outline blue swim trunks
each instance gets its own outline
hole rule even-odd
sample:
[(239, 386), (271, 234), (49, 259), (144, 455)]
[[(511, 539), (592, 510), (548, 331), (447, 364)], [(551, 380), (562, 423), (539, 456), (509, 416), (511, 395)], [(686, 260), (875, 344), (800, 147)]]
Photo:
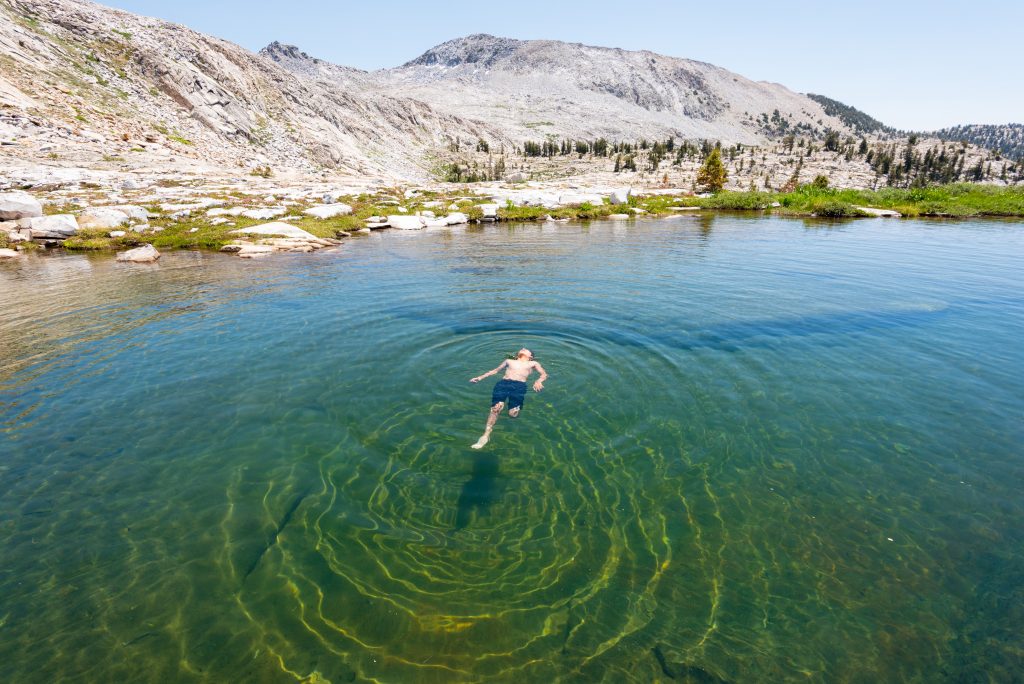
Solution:
[(495, 386), (492, 393), (491, 406), (504, 401), (509, 409), (520, 408), (523, 404), (527, 389), (526, 382), (502, 379)]

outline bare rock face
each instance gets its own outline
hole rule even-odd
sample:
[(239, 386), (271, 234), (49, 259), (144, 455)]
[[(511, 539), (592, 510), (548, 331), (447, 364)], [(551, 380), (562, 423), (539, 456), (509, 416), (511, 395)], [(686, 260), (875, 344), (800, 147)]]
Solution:
[(12, 249), (4, 248), (0, 248), (0, 259), (6, 259), (13, 258), (21, 256), (21, 252)]
[[(260, 56), (231, 43), (171, 23), (75, 0), (11, 0), (0, 4), (0, 55), (4, 64), (0, 98), (23, 106), (31, 99), (44, 116), (37, 118), (37, 132), (55, 154), (84, 160), (122, 154), (132, 160), (168, 162), (171, 157), (227, 167), (267, 167), (314, 171), (322, 168), (403, 177), (426, 177), (432, 164), (427, 156), (445, 147), (452, 138), (507, 140), (500, 131), (480, 121), (467, 121), (450, 110), (441, 113), (424, 102), (374, 88), (338, 87), (335, 83), (359, 83), (362, 72), (317, 62), (286, 46), (271, 46)], [(88, 88), (77, 82), (75, 65), (89, 65)], [(29, 145), (20, 148), (29, 160), (34, 150)], [(309, 62), (317, 68), (306, 73), (299, 67)]]
[(161, 255), (153, 245), (147, 244), (140, 247), (123, 252), (118, 253), (117, 257), (117, 261), (125, 262), (146, 263), (151, 263), (157, 261)]
[(0, 221), (6, 221), (43, 216), (41, 203), (28, 193), (17, 191), (0, 193)]

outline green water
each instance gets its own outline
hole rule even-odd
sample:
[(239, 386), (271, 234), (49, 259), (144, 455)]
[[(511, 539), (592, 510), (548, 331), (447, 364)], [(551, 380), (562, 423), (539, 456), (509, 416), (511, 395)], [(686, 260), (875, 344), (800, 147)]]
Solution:
[[(407, 233), (395, 231), (347, 241), (339, 251), (247, 261), (211, 253), (167, 253), (156, 266), (119, 264), (107, 257), (40, 255), (0, 265), (0, 681), (193, 682), (495, 682), (1012, 681), (1024, 678), (1024, 223), (863, 221), (840, 223), (721, 216), (582, 225), (504, 225)], [(502, 418), (486, 451), (469, 450), (484, 426), (492, 381), (467, 382), (525, 344), (551, 373), (543, 393), (530, 393), (519, 419)]]

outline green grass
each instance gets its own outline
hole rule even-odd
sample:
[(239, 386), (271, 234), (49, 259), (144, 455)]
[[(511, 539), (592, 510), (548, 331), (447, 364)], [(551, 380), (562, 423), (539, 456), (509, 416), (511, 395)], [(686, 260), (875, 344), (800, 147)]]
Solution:
[[(856, 207), (860, 206), (894, 210), (908, 217), (927, 216), (966, 217), (973, 216), (1024, 217), (1024, 186), (1008, 187), (961, 183), (942, 186), (903, 189), (885, 188), (876, 191), (832, 189), (805, 185), (790, 193), (748, 192), (722, 192), (706, 198), (661, 196), (638, 199), (630, 202), (652, 214), (670, 213), (672, 206), (698, 206), (705, 209), (746, 211), (751, 210), (765, 210), (780, 214), (809, 216), (814, 215), (833, 218), (864, 216)], [(776, 202), (782, 206), (776, 208), (770, 206)]]

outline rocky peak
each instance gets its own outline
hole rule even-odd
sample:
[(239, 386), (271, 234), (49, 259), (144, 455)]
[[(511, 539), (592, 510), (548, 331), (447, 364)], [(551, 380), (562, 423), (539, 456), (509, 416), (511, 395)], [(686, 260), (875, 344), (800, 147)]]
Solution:
[(313, 57), (302, 51), (297, 46), (279, 43), (278, 41), (273, 41), (258, 53), (273, 60), (279, 62), (285, 59), (296, 60), (307, 60), (319, 64), (321, 60)]
[(407, 63), (402, 67), (423, 66), (442, 66), (453, 67), (465, 64), (488, 68), (516, 53), (527, 41), (498, 37), (487, 34), (474, 34), (468, 36), (448, 41), (432, 48), (419, 57)]

